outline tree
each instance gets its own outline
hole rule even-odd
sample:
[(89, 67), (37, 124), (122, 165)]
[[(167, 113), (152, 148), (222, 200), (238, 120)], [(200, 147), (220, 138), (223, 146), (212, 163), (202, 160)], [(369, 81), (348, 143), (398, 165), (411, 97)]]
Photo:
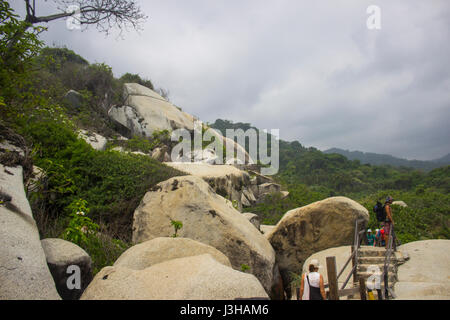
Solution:
[[(5, 61), (11, 60), (14, 55), (14, 49), (24, 36), (29, 28), (36, 24), (45, 23), (64, 18), (72, 17), (78, 24), (87, 26), (96, 25), (97, 29), (108, 34), (113, 27), (117, 27), (121, 32), (131, 25), (136, 31), (147, 18), (147, 17), (140, 9), (135, 0), (53, 0), (57, 5), (57, 9), (61, 12), (46, 16), (37, 16), (36, 4), (36, 0), (24, 0), (26, 8), (26, 16), (24, 21), (20, 21), (20, 27), (9, 39), (2, 54)], [(8, 4), (5, 0), (1, 0), (1, 6), (6, 8)], [(3, 24), (4, 21), (0, 20)]]
[(26, 16), (25, 21), (31, 24), (44, 23), (63, 18), (72, 17), (78, 21), (81, 25), (96, 25), (98, 30), (108, 34), (113, 27), (117, 27), (121, 30), (129, 26), (139, 29), (141, 23), (145, 21), (147, 17), (141, 10), (135, 0), (53, 0), (57, 5), (57, 9), (61, 12), (46, 16), (36, 16), (36, 9), (35, 0), (24, 0), (26, 7)]
[(26, 81), (27, 72), (30, 67), (32, 58), (38, 53), (42, 45), (38, 38), (39, 33), (45, 29), (41, 27), (34, 27), (27, 31), (25, 27), (25, 22), (19, 20), (19, 17), (10, 6), (8, 1), (0, 0), (0, 92), (0, 111), (2, 104), (10, 102), (11, 97), (18, 97), (19, 93), (15, 90), (18, 85), (22, 86)]

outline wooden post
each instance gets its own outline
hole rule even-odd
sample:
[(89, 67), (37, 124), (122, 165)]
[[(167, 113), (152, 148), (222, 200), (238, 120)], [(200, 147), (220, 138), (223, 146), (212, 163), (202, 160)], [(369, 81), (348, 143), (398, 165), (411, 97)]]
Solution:
[(365, 280), (361, 277), (359, 280), (359, 284), (360, 296), (361, 300), (367, 300), (366, 291), (367, 290)]
[(352, 258), (352, 262), (353, 274), (353, 283), (357, 284), (357, 268), (354, 268), (356, 266), (357, 262), (357, 257), (356, 253), (354, 254), (353, 254), (355, 250), (359, 250), (353, 246), (351, 248), (351, 252), (353, 256)]
[(326, 260), (327, 268), (327, 272), (329, 288), (329, 300), (339, 300), (338, 290), (337, 275), (336, 258), (337, 257), (333, 256), (331, 257), (327, 257)]

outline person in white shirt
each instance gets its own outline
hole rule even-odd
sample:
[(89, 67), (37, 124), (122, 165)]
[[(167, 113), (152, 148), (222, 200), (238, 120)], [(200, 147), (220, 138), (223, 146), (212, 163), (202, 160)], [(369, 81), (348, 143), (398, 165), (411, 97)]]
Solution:
[(298, 298), (300, 300), (326, 300), (326, 296), (324, 286), (323, 276), (318, 272), (319, 268), (319, 263), (317, 259), (313, 259), (310, 263), (308, 268), (309, 272), (304, 274), (303, 274), (300, 287), (300, 294)]

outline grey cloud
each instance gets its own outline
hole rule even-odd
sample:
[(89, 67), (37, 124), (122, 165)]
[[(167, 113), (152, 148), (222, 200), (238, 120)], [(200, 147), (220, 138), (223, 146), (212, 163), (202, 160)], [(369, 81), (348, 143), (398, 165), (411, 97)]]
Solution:
[[(119, 39), (114, 35), (107, 37), (91, 28), (84, 32), (66, 30), (64, 21), (49, 24), (49, 30), (43, 37), (48, 44), (66, 45), (93, 62), (104, 62), (112, 66), (117, 77), (126, 72), (138, 73), (151, 79), (156, 85), (169, 89), (174, 103), (205, 121), (213, 121), (219, 117), (236, 121), (249, 122), (260, 128), (280, 128), (281, 139), (298, 140), (304, 145), (322, 148), (335, 147), (370, 152), (389, 153), (395, 156), (422, 159), (437, 158), (450, 152), (450, 133), (446, 122), (450, 115), (450, 42), (450, 4), (445, 0), (368, 1), (364, 0), (294, 1), (241, 1), (177, 0), (159, 1), (141, 1), (141, 6), (150, 18), (140, 34), (133, 31), (124, 34), (124, 39)], [(381, 8), (382, 30), (375, 31), (366, 29), (366, 8), (374, 3)], [(51, 12), (52, 1), (47, 1), (42, 12)], [(18, 7), (24, 1), (14, 1)], [(380, 130), (380, 123), (386, 124)]]

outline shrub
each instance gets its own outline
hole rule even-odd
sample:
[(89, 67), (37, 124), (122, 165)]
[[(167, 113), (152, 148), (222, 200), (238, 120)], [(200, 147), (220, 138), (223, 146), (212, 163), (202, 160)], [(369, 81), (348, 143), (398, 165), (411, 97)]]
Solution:
[(65, 216), (69, 216), (72, 212), (70, 205), (74, 200), (83, 199), (89, 203), (91, 216), (96, 223), (103, 223), (123, 240), (129, 240), (131, 236), (132, 215), (143, 197), (155, 184), (181, 174), (176, 170), (166, 166), (157, 161), (145, 156), (109, 151), (97, 151), (93, 149), (84, 140), (78, 139), (74, 132), (64, 125), (53, 122), (35, 122), (23, 130), (29, 138), (36, 146), (36, 152), (34, 158), (36, 165), (42, 168), (48, 178), (48, 191), (38, 190), (42, 197), (36, 206), (54, 217), (58, 216), (63, 212)]

